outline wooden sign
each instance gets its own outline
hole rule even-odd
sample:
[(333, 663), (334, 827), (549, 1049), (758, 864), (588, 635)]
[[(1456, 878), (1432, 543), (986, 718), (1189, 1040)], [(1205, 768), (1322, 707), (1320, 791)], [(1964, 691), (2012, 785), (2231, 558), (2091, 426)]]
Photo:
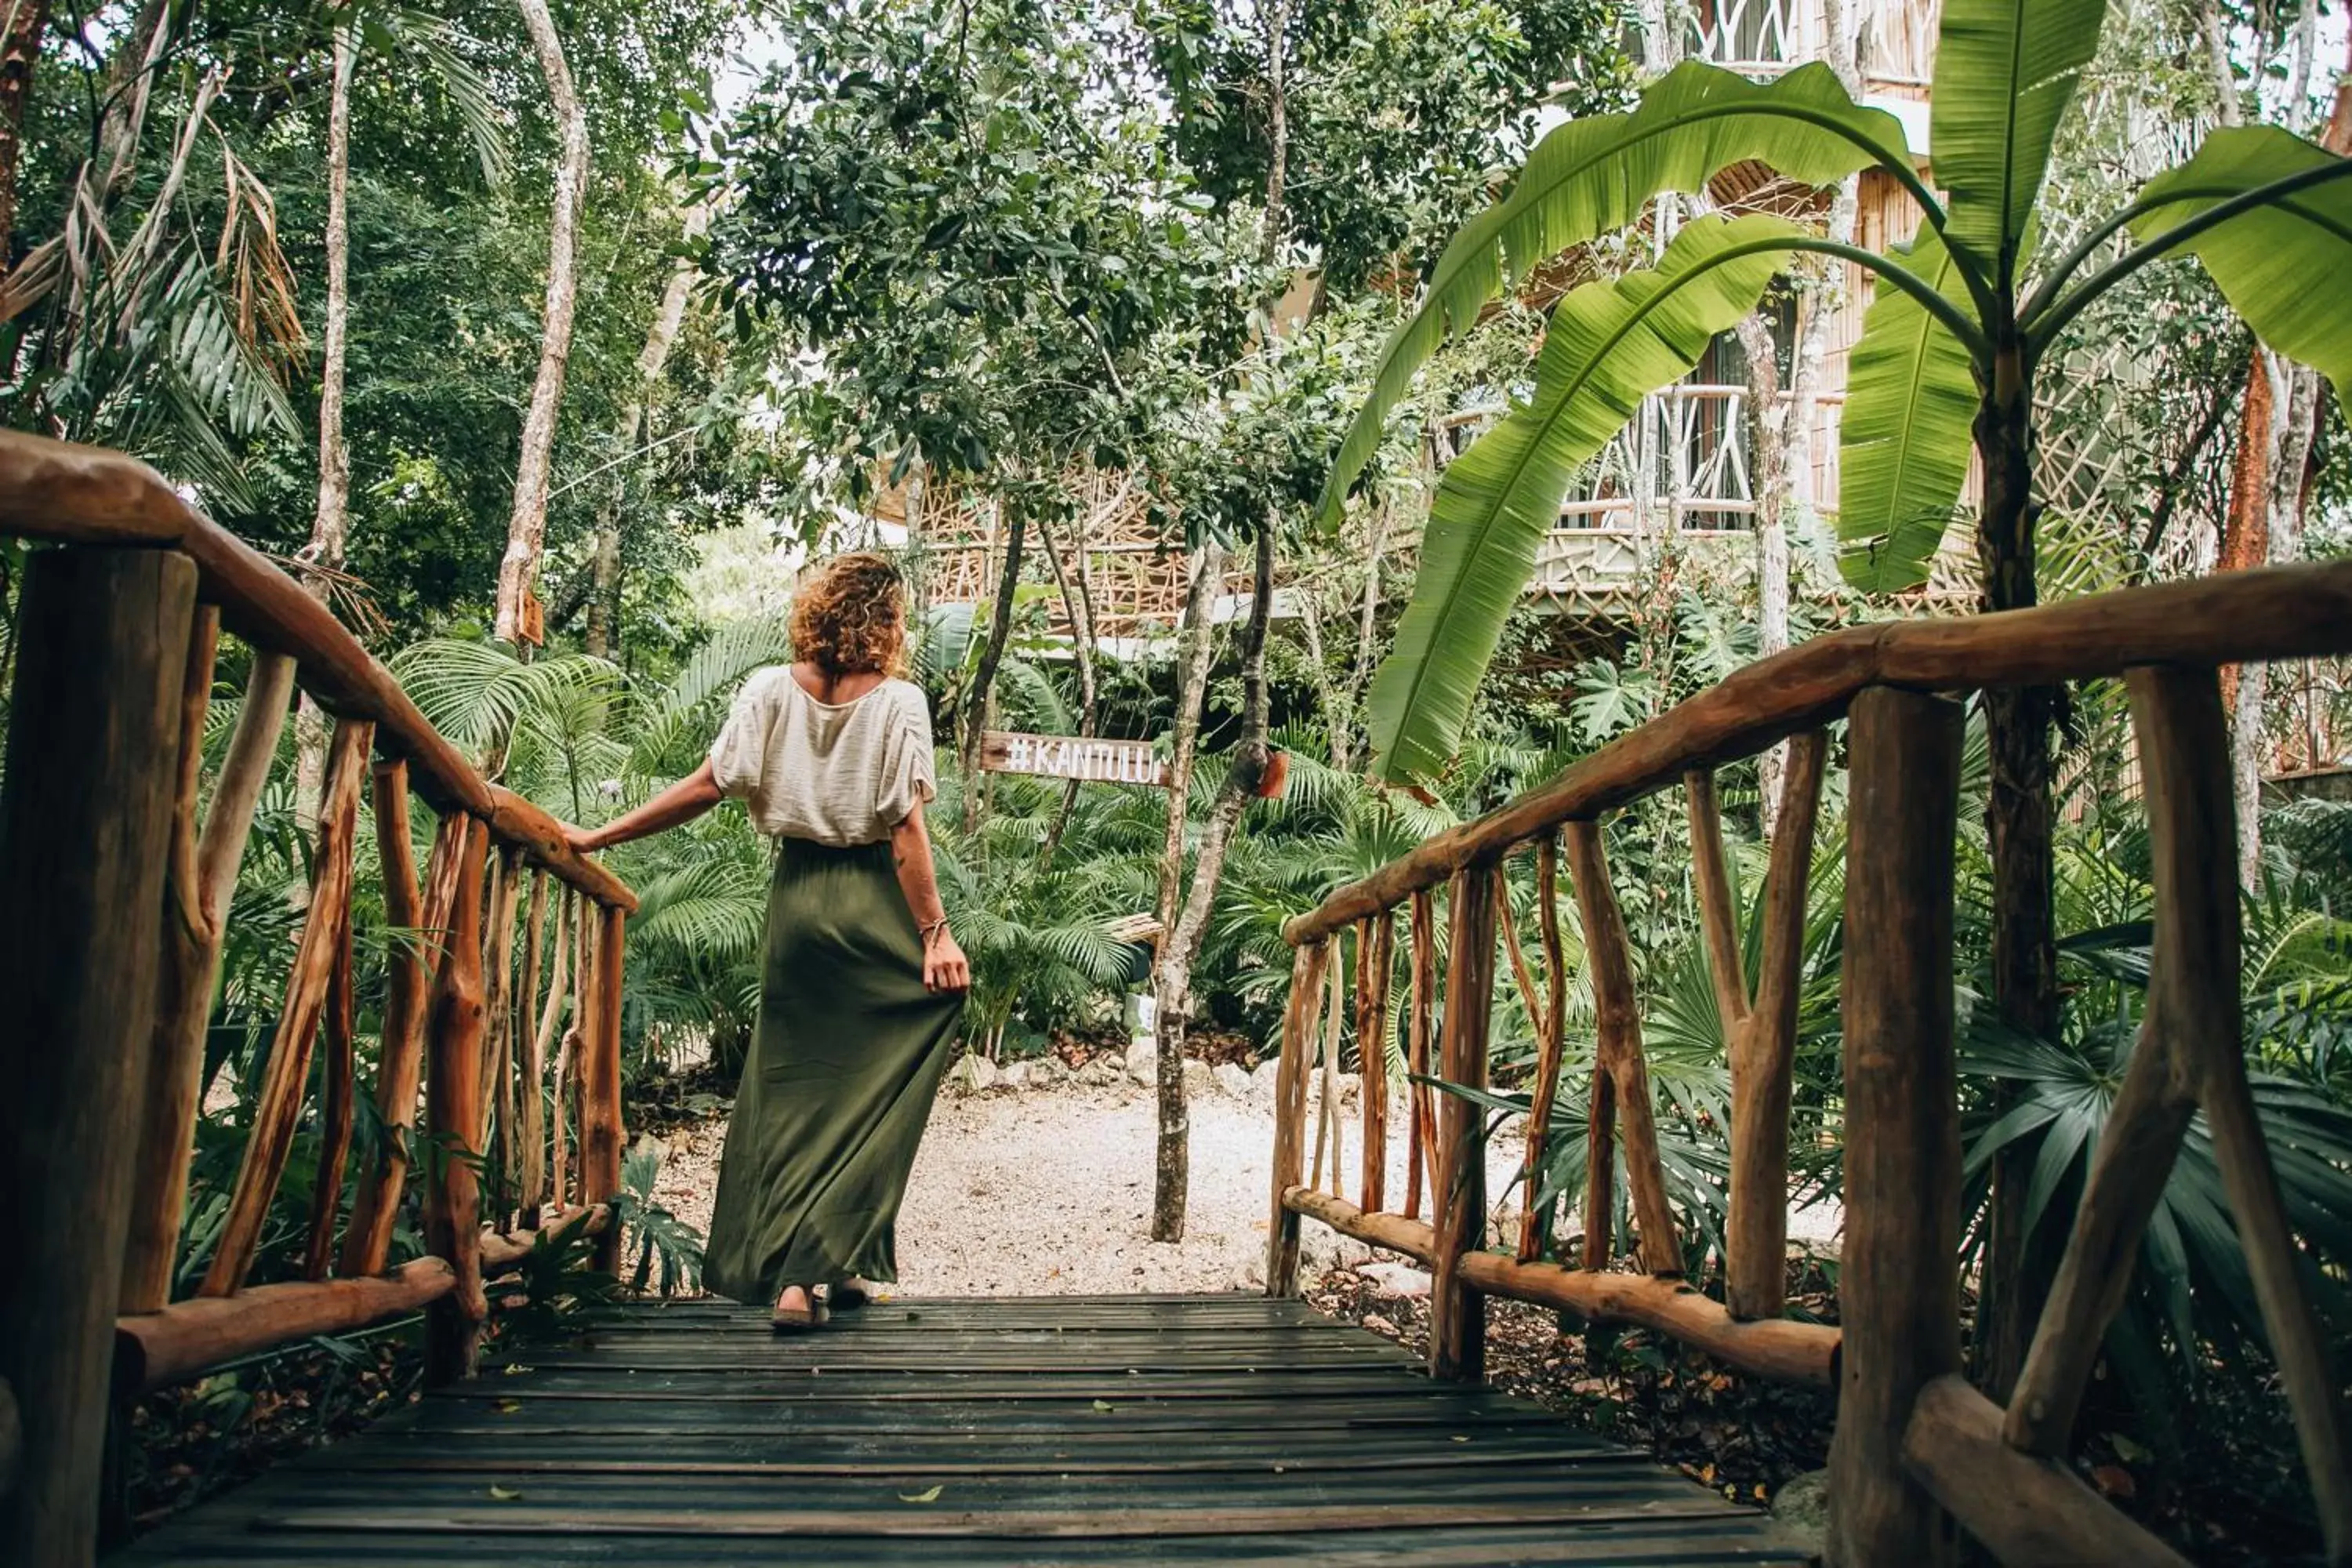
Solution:
[(1169, 764), (1155, 754), (1150, 742), (1096, 739), (990, 731), (983, 734), (981, 761), (982, 770), (1079, 781), (1164, 787), (1169, 784)]

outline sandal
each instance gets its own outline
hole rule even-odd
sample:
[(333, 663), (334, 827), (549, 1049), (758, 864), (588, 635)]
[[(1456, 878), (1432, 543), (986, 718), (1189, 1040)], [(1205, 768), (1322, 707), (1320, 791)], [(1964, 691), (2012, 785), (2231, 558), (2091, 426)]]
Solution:
[(807, 1305), (790, 1308), (778, 1301), (772, 1317), (772, 1331), (780, 1333), (802, 1332), (824, 1325), (829, 1319), (828, 1302), (821, 1289), (811, 1289), (788, 1286), (784, 1290), (801, 1289)]

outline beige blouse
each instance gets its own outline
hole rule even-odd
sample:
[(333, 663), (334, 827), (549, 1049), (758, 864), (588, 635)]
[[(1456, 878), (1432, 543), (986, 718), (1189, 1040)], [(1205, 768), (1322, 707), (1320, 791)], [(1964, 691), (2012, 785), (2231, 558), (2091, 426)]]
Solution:
[(922, 690), (906, 680), (888, 679), (852, 702), (826, 704), (811, 696), (785, 666), (756, 670), (746, 681), (709, 754), (716, 781), (724, 795), (746, 799), (754, 827), (765, 834), (844, 847), (882, 841), (936, 790), (929, 712)]

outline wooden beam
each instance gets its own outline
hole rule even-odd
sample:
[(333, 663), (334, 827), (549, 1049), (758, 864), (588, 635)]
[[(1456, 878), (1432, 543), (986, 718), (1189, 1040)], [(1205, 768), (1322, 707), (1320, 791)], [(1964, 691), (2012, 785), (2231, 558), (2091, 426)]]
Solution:
[[(526, 928), (524, 967), (516, 1027), (521, 1032), (523, 1047), (515, 1141), (519, 1147), (515, 1173), (524, 1226), (534, 1225), (545, 1173), (545, 1089), (550, 1028), (534, 1021), (544, 967), (549, 886), (548, 873), (541, 869), (533, 874)], [(562, 970), (562, 926), (559, 913), (556, 973)], [(559, 983), (551, 994), (561, 994)]]
[[(1626, 928), (1612, 886), (1600, 824), (1589, 820), (1569, 823), (1565, 831), (1570, 872), (1583, 925), (1587, 963), (1595, 995), (1597, 1045), (1596, 1082), (1605, 1075), (1611, 1093), (1595, 1099), (1613, 1100), (1613, 1116), (1622, 1138), (1628, 1187), (1637, 1228), (1638, 1256), (1647, 1272), (1674, 1277), (1683, 1272), (1681, 1251), (1665, 1184), (1642, 1037), (1639, 1000)], [(1597, 1267), (1592, 1237), (1599, 1230), (1604, 1248), (1611, 1215), (1605, 1186), (1591, 1195), (1600, 1202), (1587, 1212), (1587, 1268)]]
[(1921, 1388), (1959, 1368), (1958, 1260), (1961, 1172), (1953, 1023), (1953, 866), (1962, 726), (1961, 709), (1943, 698), (1875, 687), (1855, 699), (1852, 717), (1843, 984), (1846, 1233), (1839, 1289), (1843, 1341), (1838, 1420), (1830, 1455), (1830, 1568), (1936, 1567), (1954, 1561), (1950, 1528), (1935, 1500), (1901, 1467), (1902, 1437)]
[(302, 1278), (313, 1281), (327, 1279), (352, 1134), (356, 1068), (352, 962), (352, 914), (347, 898), (334, 942), (323, 1026), (327, 1048), (321, 1061), (321, 1137), (314, 1180)]
[(2151, 1013), (2159, 987), (2179, 1027), (2175, 1037), (2202, 1105), (2211, 1143), (2313, 1489), (2329, 1563), (2352, 1564), (2352, 1449), (2328, 1335), (2310, 1299), (2308, 1261), (2294, 1235), (2246, 1073), (2240, 990), (2240, 903), (2229, 875), (2236, 845), (2229, 748), (2218, 683), (2208, 671), (2147, 668), (2128, 672), (2126, 681), (2147, 784), (2158, 893), (2156, 967), (2151, 975)]
[(1933, 1378), (1922, 1387), (1902, 1433), (1902, 1463), (1913, 1477), (2007, 1568), (2189, 1568), (2189, 1561), (2105, 1501), (2062, 1464), (2014, 1450), (2000, 1438), (2001, 1410), (1956, 1373)]
[(1543, 1016), (1538, 1026), (1538, 1051), (1528, 1124), (1522, 1224), (1517, 1251), (1518, 1261), (1531, 1262), (1540, 1256), (1549, 1235), (1552, 1205), (1538, 1203), (1564, 1045), (1566, 998), (1565, 960), (1558, 911), (1558, 845), (1553, 836), (1537, 841), (1538, 928), (1546, 965), (1546, 999)]
[[(1643, 1274), (1570, 1269), (1551, 1263), (1524, 1263), (1487, 1251), (1465, 1255), (1460, 1267), (1465, 1279), (1485, 1294), (1570, 1311), (1591, 1320), (1632, 1323), (1664, 1333), (1737, 1369), (1781, 1381), (1834, 1385), (1841, 1332), (1831, 1326), (1779, 1320), (1748, 1322), (1733, 1319), (1722, 1305), (1684, 1282)], [(1312, 1217), (1344, 1234), (1430, 1265), (1435, 1254), (1434, 1232), (1430, 1225), (1394, 1215), (1372, 1214), (1299, 1185), (1286, 1192), (1285, 1202), (1292, 1213)]]
[[(201, 752), (182, 755), (153, 1040), (148, 1053), (143, 1129), (137, 1141), (133, 1205), (124, 1265), (121, 1311), (158, 1310), (171, 1298), (203, 1081), (204, 1050), (225, 936), (227, 909), (260, 794), (267, 784), (293, 692), (294, 662), (279, 654), (255, 653), (244, 700), (199, 837), (194, 828)], [(211, 659), (206, 655), (204, 685), (208, 707)], [(186, 700), (192, 700), (195, 661), (192, 659)], [(199, 610), (215, 633), (217, 616)]]
[[(413, 1152), (410, 1148), (422, 1076), (430, 981), (422, 940), (439, 945), (438, 932), (429, 932), (414, 860), (408, 817), (407, 763), (396, 760), (377, 763), (373, 773), (373, 798), (386, 926), (402, 934), (388, 942), (381, 1044), (373, 1099), (383, 1137), (377, 1169), (360, 1179), (338, 1268), (346, 1277), (376, 1274), (383, 1268)], [(428, 880), (436, 886), (449, 883), (462, 851), (467, 819), (460, 813), (443, 817), (428, 865)]]
[[(117, 1394), (149, 1392), (189, 1380), (227, 1362), (299, 1343), (316, 1335), (347, 1333), (398, 1315), (425, 1309), (453, 1293), (458, 1277), (446, 1258), (426, 1256), (385, 1273), (321, 1281), (293, 1281), (252, 1287), (228, 1298), (193, 1298), (158, 1312), (121, 1316), (115, 1323), (113, 1374)], [(541, 1235), (598, 1234), (610, 1223), (608, 1208), (551, 1212), (544, 1230), (520, 1230), (501, 1236), (484, 1226), (479, 1233), (478, 1252), (485, 1275), (510, 1268), (531, 1249)]]
[[(600, 909), (601, 928), (595, 952), (598, 999), (595, 1033), (583, 1040), (582, 1206), (610, 1203), (621, 1191), (625, 1133), (622, 1101), (622, 1040), (625, 911), (610, 906)], [(617, 1226), (599, 1237), (597, 1266), (607, 1272), (616, 1272), (622, 1238)]]
[(1827, 749), (1826, 733), (1816, 729), (1791, 741), (1766, 885), (1760, 963), (1753, 1006), (1731, 1037), (1732, 1116), (1725, 1299), (1734, 1316), (1759, 1319), (1778, 1316), (1785, 1307), (1790, 1117), (1811, 866)]
[(1591, 818), (1653, 793), (1689, 772), (1754, 755), (1779, 741), (1832, 720), (1864, 689), (1881, 683), (1934, 691), (2122, 675), (2132, 667), (2163, 663), (2208, 667), (2231, 661), (2260, 662), (2352, 651), (2352, 561), (2262, 569), (2093, 595), (2032, 609), (1950, 618), (1876, 622), (1828, 634), (1747, 666), (1577, 763), (1550, 783), (1433, 838), (1285, 924), (1285, 936), (1294, 943), (1321, 935), (1442, 883), (1473, 861), (1488, 860), (1571, 820)]
[(142, 1095), (157, 1003), (163, 902), (195, 577), (187, 561), (161, 551), (95, 548), (37, 552), (24, 562), (15, 638), (18, 651), (0, 787), (0, 990), (12, 1012), (0, 1046), (0, 1378), (12, 1391), (22, 1434), (16, 1484), (0, 1497), (0, 1547), (15, 1563), (81, 1568), (95, 1560), (113, 1319), (119, 1303), (132, 1192), (133, 1148), (146, 1110)]
[(372, 729), (364, 721), (338, 720), (331, 738), (318, 822), (319, 840), (307, 910), (250, 1130), (215, 1250), (199, 1291), (205, 1296), (226, 1296), (240, 1288), (251, 1267), (300, 1121), (314, 1040), (326, 1007), (337, 948), (351, 900), (359, 781), (367, 763)]
[(514, 939), (522, 868), (519, 852), (507, 850), (499, 855), (492, 884), (484, 962), (486, 1021), (481, 1141), (486, 1152), (495, 1146), (503, 1152), (494, 1165), (505, 1185), (493, 1203), (493, 1212), (502, 1215), (511, 1209), (504, 1188), (512, 1186), (516, 1163), (515, 1122), (517, 1104), (512, 1074), (514, 1020)]
[[(1462, 1270), (1465, 1255), (1484, 1247), (1486, 1225), (1485, 1120), (1481, 1109), (1457, 1095), (1447, 1094), (1438, 1108), (1437, 1161), (1433, 1180), (1434, 1226), (1429, 1359), (1433, 1377), (1477, 1382), (1485, 1372), (1485, 1306), (1483, 1294), (1466, 1283)], [(1496, 881), (1490, 867), (1466, 868), (1454, 881), (1441, 1075), (1447, 1083), (1482, 1089), (1486, 1086), (1488, 1034), (1493, 1001), (1496, 936)]]
[(1294, 952), (1292, 981), (1286, 1005), (1276, 1069), (1274, 1105), (1273, 1193), (1269, 1211), (1269, 1235), (1265, 1280), (1266, 1294), (1276, 1299), (1297, 1295), (1299, 1232), (1296, 1219), (1283, 1205), (1283, 1194), (1304, 1180), (1306, 1082), (1310, 1045), (1317, 1025), (1326, 966), (1331, 960), (1328, 942), (1318, 942), (1300, 946)]
[(1435, 984), (1435, 925), (1433, 896), (1424, 889), (1411, 895), (1409, 918), (1410, 980), (1407, 1055), (1409, 1119), (1405, 1213), (1410, 1217), (1420, 1215), (1424, 1175), (1433, 1161), (1435, 1129), (1433, 1090), (1423, 1081), (1431, 1070), (1436, 1010)]
[(478, 1367), (480, 1331), (488, 1312), (481, 1281), (478, 1226), (481, 1036), (484, 1025), (481, 973), (481, 921), (488, 834), (483, 824), (465, 818), (447, 942), (440, 956), (431, 995), (428, 1032), (427, 1127), (432, 1141), (425, 1206), (427, 1249), (451, 1265), (454, 1287), (428, 1313), (425, 1372), (430, 1384), (471, 1377)]
[(1389, 1080), (1387, 1049), (1391, 973), (1392, 968), (1394, 921), (1386, 914), (1364, 921), (1359, 928), (1357, 1000), (1357, 1026), (1363, 1129), (1360, 1190), (1362, 1206), (1374, 1213), (1384, 1208), (1388, 1140)]
[(2155, 944), (2145, 1008), (2132, 1057), (2100, 1138), (2066, 1247), (2005, 1415), (2005, 1441), (2024, 1453), (2062, 1458), (2069, 1450), (2081, 1399), (2109, 1325), (2126, 1295), (2146, 1227), (2159, 1202), (2195, 1110), (2210, 1040), (2234, 1055), (2239, 1038), (2239, 899), (2227, 729), (2213, 676), (2134, 671), (2129, 690), (2149, 824), (2155, 903)]
[(1720, 809), (1713, 770), (1701, 768), (1687, 772), (1684, 780), (1692, 844), (1693, 876), (1704, 943), (1726, 1039), (1736, 1040), (1751, 1005), (1720, 822)]

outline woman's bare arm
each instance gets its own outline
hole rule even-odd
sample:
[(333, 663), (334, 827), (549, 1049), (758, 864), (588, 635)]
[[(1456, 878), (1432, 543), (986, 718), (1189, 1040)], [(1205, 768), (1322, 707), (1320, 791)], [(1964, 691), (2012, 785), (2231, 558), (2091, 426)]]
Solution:
[(948, 927), (921, 805), (919, 801), (907, 818), (892, 830), (890, 844), (898, 881), (913, 917), (923, 933), (923, 971), (926, 988), (937, 992), (967, 990), (971, 984), (969, 961)]
[(707, 759), (696, 773), (665, 789), (641, 805), (593, 829), (567, 827), (567, 837), (574, 850), (583, 854), (641, 838), (692, 820), (711, 809), (723, 798), (711, 764)]

